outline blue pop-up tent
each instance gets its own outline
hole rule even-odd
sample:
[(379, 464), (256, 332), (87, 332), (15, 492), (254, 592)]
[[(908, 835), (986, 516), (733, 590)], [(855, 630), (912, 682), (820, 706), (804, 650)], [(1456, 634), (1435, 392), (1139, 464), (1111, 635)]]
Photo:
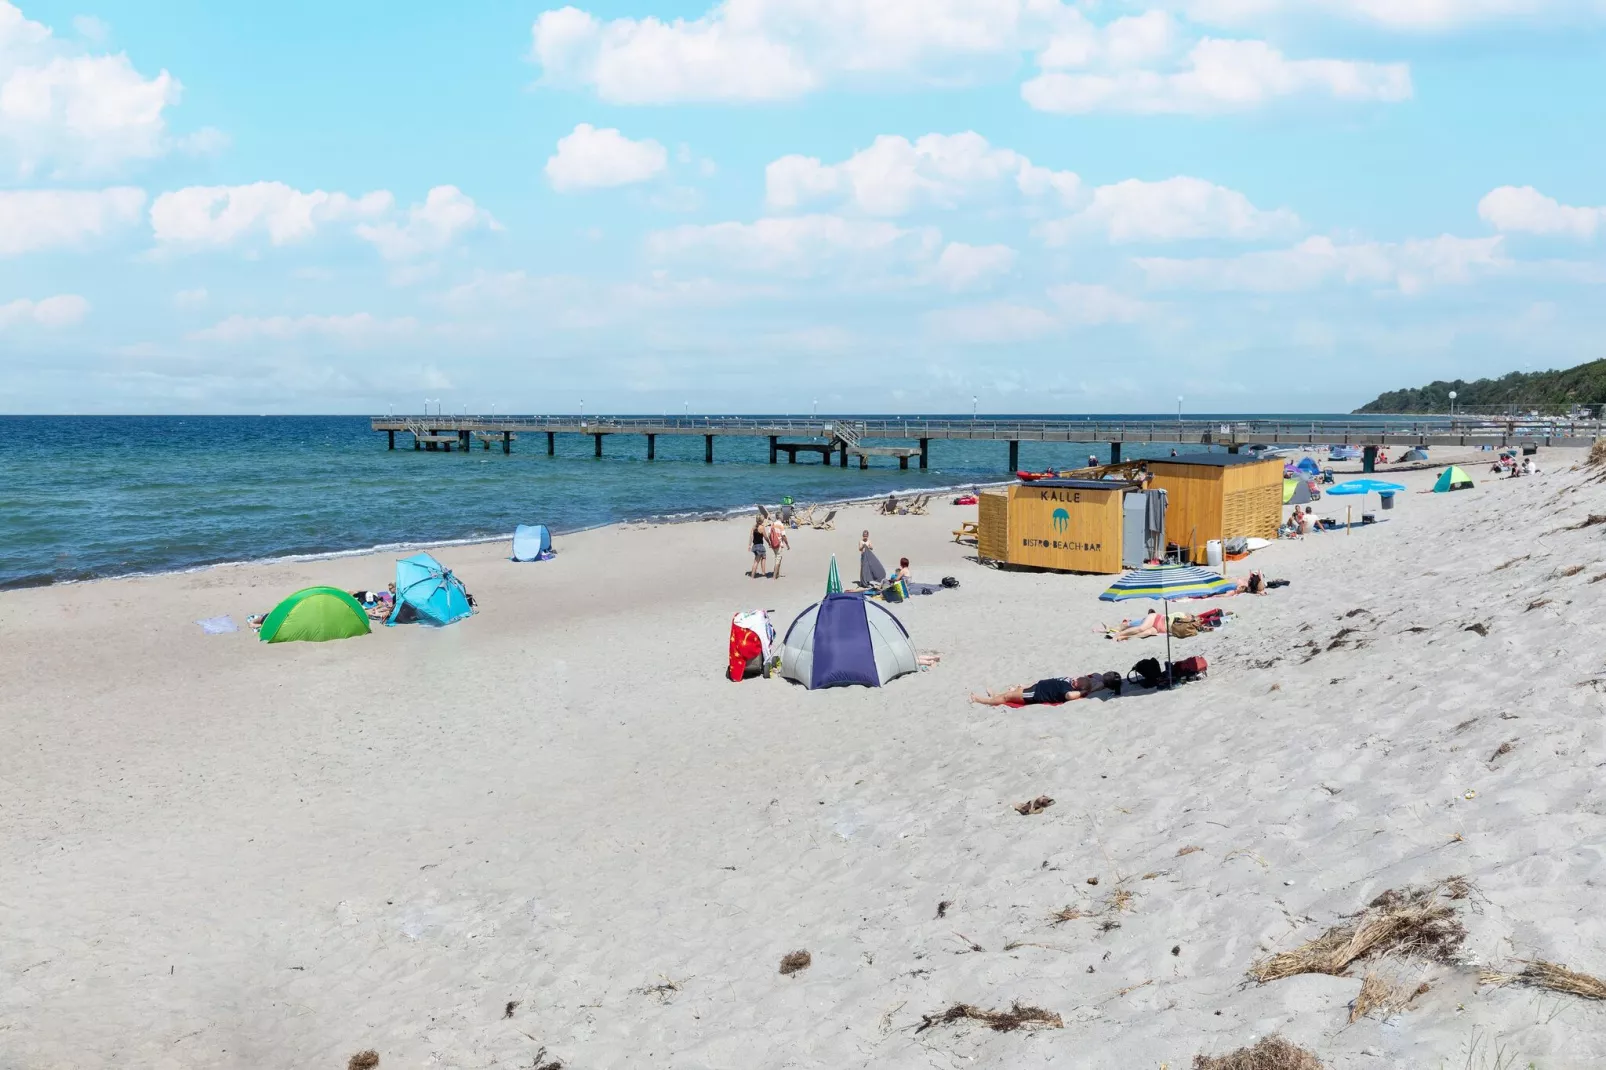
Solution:
[(910, 637), (897, 617), (882, 605), (855, 594), (832, 593), (799, 614), (785, 634), (781, 652), (781, 675), (812, 690), (845, 685), (881, 686), (902, 675), (919, 671), (917, 654)]
[(552, 546), (550, 533), (545, 525), (520, 525), (516, 527), (512, 542), (512, 561), (531, 561), (540, 560), (543, 554), (550, 552)]
[(474, 611), (463, 583), (450, 570), (427, 553), (420, 553), (396, 562), (395, 605), (385, 624), (389, 626), (414, 620), (425, 624), (444, 626), (471, 615)]

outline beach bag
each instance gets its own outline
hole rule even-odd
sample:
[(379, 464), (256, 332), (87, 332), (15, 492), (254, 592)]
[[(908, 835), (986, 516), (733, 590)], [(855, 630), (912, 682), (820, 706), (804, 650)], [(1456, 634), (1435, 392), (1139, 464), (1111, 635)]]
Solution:
[(733, 622), (729, 634), (727, 679), (733, 682), (739, 682), (747, 675), (748, 671), (760, 667), (763, 654), (763, 642), (759, 635), (752, 631)]
[(769, 547), (773, 550), (778, 552), (780, 550), (783, 532), (772, 526), (769, 530), (766, 537)]
[(960, 587), (960, 583), (955, 577), (947, 576), (942, 578), (940, 582), (942, 587), (951, 589)]
[(1160, 686), (1164, 679), (1164, 671), (1158, 659), (1151, 657), (1141, 660), (1133, 666), (1128, 675), (1128, 681), (1142, 686), (1152, 688)]
[(1199, 614), (1197, 619), (1199, 627), (1206, 630), (1211, 630), (1221, 627), (1225, 619), (1222, 609), (1212, 609)]
[(883, 601), (895, 603), (901, 603), (907, 599), (907, 589), (902, 581), (900, 580), (887, 585), (882, 592)]
[(1207, 660), (1201, 656), (1193, 656), (1172, 664), (1172, 677), (1177, 682), (1184, 682), (1205, 676), (1208, 668)]
[(1169, 626), (1171, 636), (1175, 638), (1191, 638), (1197, 636), (1200, 630), (1200, 623), (1193, 617), (1178, 617), (1172, 619)]

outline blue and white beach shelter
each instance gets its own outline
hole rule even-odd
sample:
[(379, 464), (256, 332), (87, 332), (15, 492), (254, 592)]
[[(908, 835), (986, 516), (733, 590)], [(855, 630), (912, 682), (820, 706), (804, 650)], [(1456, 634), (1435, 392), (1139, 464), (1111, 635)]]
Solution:
[(542, 554), (550, 551), (552, 546), (550, 533), (545, 525), (520, 525), (516, 527), (512, 542), (512, 561), (532, 561), (539, 560)]
[(858, 685), (878, 687), (906, 673), (918, 672), (917, 653), (909, 635), (895, 615), (879, 603), (856, 594), (830, 594), (798, 615), (786, 632), (781, 649), (781, 675), (812, 690), (837, 686)]
[(426, 624), (444, 626), (471, 615), (474, 611), (463, 583), (450, 570), (427, 553), (420, 553), (396, 562), (395, 605), (385, 624), (389, 626), (413, 620)]

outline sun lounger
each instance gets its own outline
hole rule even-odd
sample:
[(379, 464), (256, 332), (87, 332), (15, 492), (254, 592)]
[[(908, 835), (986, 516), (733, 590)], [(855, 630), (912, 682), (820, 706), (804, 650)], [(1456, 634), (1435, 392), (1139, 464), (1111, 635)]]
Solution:
[(923, 495), (908, 508), (911, 515), (927, 515), (929, 510), (929, 506), (932, 499), (932, 495)]
[(832, 509), (822, 520), (812, 525), (815, 530), (834, 530), (834, 519), (838, 510)]

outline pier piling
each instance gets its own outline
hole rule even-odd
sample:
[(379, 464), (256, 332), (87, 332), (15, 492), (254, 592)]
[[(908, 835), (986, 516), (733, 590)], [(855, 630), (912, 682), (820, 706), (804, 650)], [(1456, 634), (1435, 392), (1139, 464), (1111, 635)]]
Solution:
[(773, 465), (777, 464), (778, 456), (778, 436), (774, 435), (769, 435), (769, 464)]
[(599, 459), (603, 457), (603, 434), (599, 433), (594, 433), (594, 456)]
[(919, 469), (923, 471), (928, 468), (930, 438), (921, 438), (919, 441), (920, 454), (919, 455)]
[(705, 464), (712, 464), (714, 460), (714, 435), (710, 434), (705, 434)]
[(395, 448), (395, 430), (390, 430), (387, 432), (388, 436), (388, 449), (393, 451)]
[(1008, 469), (1011, 473), (1019, 470), (1019, 440), (1009, 440)]
[(555, 432), (548, 431), (546, 434), (547, 440), (547, 452), (548, 456), (555, 456)]
[(655, 456), (656, 434), (650, 433), (645, 436), (647, 441), (647, 446), (646, 459), (650, 461), (655, 460)]

